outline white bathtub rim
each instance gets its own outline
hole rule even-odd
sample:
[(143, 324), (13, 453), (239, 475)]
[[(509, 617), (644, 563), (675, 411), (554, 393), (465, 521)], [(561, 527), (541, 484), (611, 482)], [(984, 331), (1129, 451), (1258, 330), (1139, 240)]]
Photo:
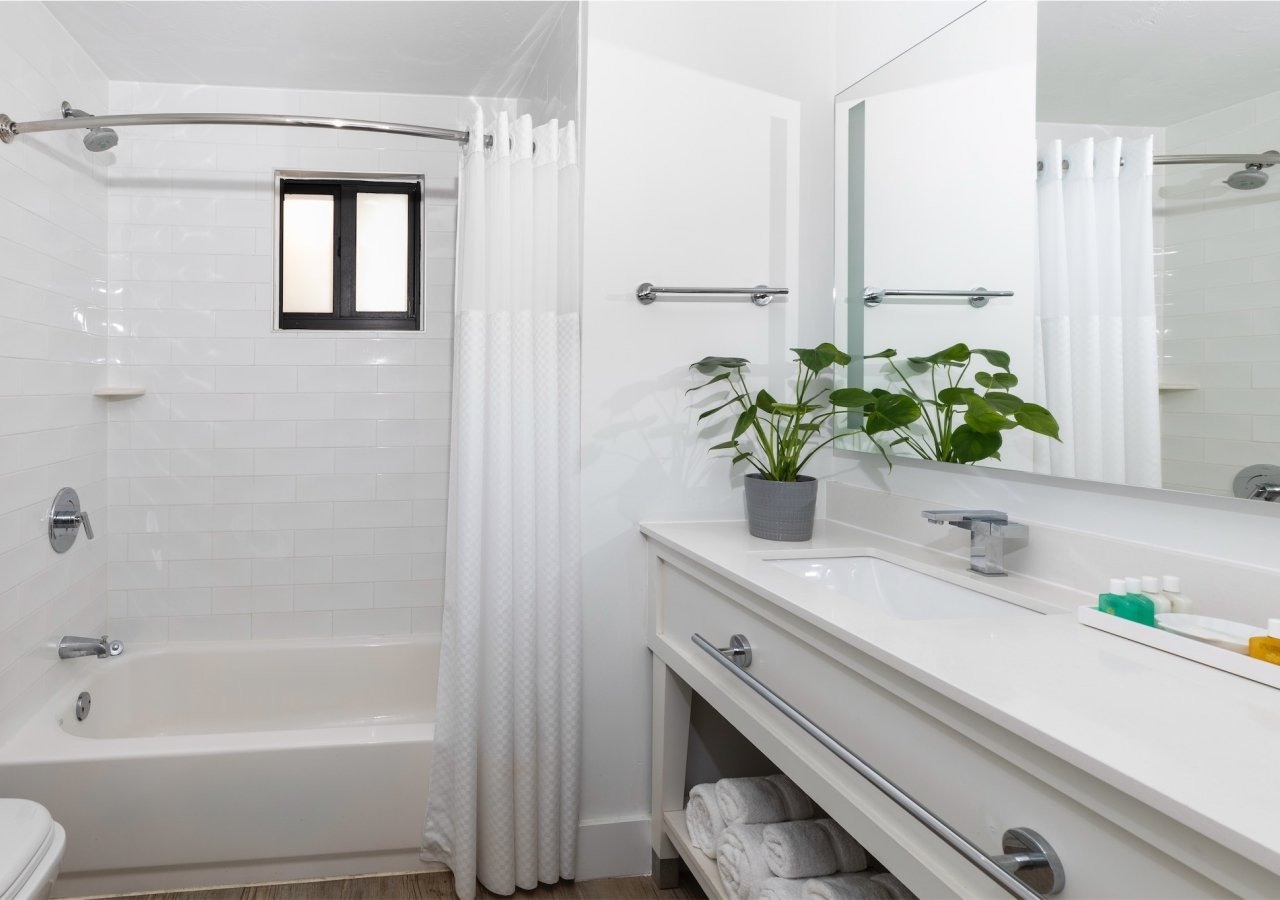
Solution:
[[(434, 722), (336, 725), (312, 728), (111, 737), (85, 737), (70, 733), (59, 722), (70, 713), (75, 692), (90, 687), (99, 667), (128, 662), (126, 658), (105, 659), (85, 658), (62, 661), (39, 687), (39, 697), (5, 712), (13, 718), (0, 719), (0, 735), (9, 735), (0, 745), (0, 765), (58, 760), (90, 760), (110, 756), (140, 757), (229, 753), (244, 750), (285, 750), (320, 744), (347, 744), (430, 741), (434, 738)], [(439, 644), (439, 636), (434, 634), (234, 641), (131, 643), (125, 653), (133, 658), (168, 655), (269, 653), (273, 648), (322, 652), (326, 649), (418, 645), (426, 647)]]

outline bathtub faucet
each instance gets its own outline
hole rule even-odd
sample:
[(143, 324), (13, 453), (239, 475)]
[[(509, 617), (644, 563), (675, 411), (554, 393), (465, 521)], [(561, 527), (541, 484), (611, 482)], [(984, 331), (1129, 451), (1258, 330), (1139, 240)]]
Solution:
[(58, 650), (59, 658), (64, 659), (87, 656), (95, 656), (102, 658), (118, 656), (124, 652), (124, 644), (117, 640), (110, 640), (107, 635), (103, 635), (100, 639), (74, 636), (65, 636), (60, 640)]

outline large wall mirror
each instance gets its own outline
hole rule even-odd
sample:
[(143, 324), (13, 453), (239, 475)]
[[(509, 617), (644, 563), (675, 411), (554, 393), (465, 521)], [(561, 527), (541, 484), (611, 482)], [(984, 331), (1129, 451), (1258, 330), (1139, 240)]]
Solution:
[[(920, 457), (947, 450), (942, 414), (956, 431), (968, 421), (999, 440), (967, 437), (963, 447), (978, 463), (1059, 476), (1264, 500), (1280, 498), (1280, 166), (1280, 54), (1280, 2), (1002, 2), (990, 0), (836, 97), (837, 251), (837, 332), (868, 359), (848, 371), (851, 386), (924, 398), (922, 418), (876, 437), (885, 452)], [(990, 352), (914, 365), (907, 361), (957, 345)], [(1061, 441), (1051, 440), (1041, 409), (1054, 419)], [(842, 449), (875, 451), (862, 435)]]

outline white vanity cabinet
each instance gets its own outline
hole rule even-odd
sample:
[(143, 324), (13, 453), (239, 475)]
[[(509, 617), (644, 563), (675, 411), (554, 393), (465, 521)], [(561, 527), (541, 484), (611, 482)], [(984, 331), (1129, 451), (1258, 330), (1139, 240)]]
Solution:
[[(1001, 897), (1009, 895), (986, 874), (691, 640), (698, 633), (717, 647), (727, 647), (731, 635), (745, 635), (753, 651), (746, 672), (987, 854), (1001, 854), (1001, 835), (1011, 827), (1033, 828), (1060, 856), (1066, 875), (1063, 898), (1278, 897), (1280, 880), (1274, 872), (1122, 790), (1075, 761), (1069, 761), (933, 688), (905, 663), (868, 640), (860, 644), (779, 602), (653, 527), (646, 528), (648, 549), (649, 645), (653, 653), (653, 838), (655, 877), (670, 879), (678, 852), (699, 871), (710, 894), (720, 889), (697, 852), (690, 850), (682, 830), (691, 693), (701, 696), (920, 897)], [(954, 649), (980, 658), (989, 650), (971, 637), (983, 630), (969, 626), (965, 646)]]

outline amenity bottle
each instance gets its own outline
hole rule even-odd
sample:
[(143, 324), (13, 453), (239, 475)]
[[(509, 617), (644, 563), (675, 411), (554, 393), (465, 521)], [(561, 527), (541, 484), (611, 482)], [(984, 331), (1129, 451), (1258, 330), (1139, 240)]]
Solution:
[(1267, 634), (1249, 638), (1248, 653), (1253, 658), (1280, 665), (1280, 618), (1270, 618), (1268, 622)]

